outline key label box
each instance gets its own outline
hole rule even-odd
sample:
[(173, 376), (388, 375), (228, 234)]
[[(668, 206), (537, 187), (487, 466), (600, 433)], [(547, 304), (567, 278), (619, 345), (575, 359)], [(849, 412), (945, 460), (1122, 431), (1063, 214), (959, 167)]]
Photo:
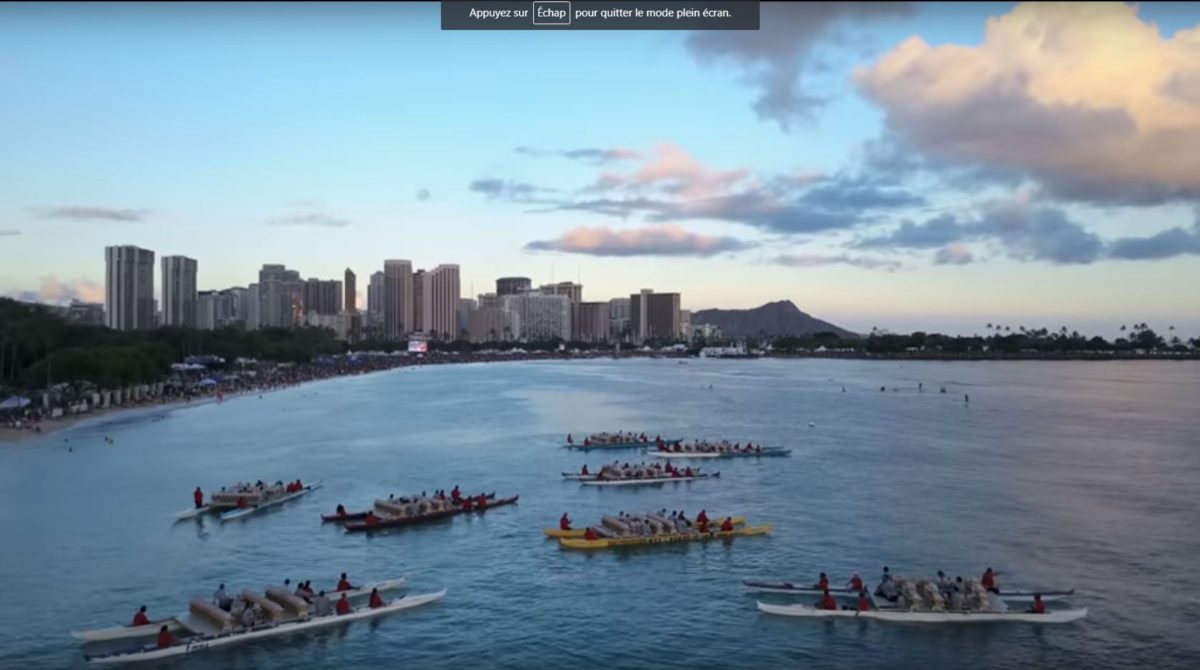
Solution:
[(562, 0), (533, 1), (533, 25), (571, 25), (571, 2)]

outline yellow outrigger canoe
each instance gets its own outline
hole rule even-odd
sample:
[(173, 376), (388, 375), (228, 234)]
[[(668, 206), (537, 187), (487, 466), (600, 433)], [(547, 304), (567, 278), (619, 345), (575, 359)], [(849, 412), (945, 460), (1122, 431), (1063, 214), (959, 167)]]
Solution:
[(697, 532), (687, 533), (676, 533), (646, 536), (637, 536), (613, 538), (601, 538), (594, 540), (567, 538), (559, 538), (561, 547), (572, 549), (591, 550), (683, 542), (704, 541), (767, 534), (771, 529), (772, 525), (761, 525), (759, 526), (750, 526), (726, 532), (719, 531), (702, 534)]
[[(587, 527), (563, 531), (557, 528), (545, 528), (544, 533), (547, 537), (554, 538), (583, 539)], [(736, 526), (740, 526), (745, 525), (746, 521), (745, 516), (733, 516), (732, 523)], [(710, 518), (710, 527), (714, 525), (712, 520), (717, 520), (715, 525), (719, 526), (725, 517), (712, 515)]]

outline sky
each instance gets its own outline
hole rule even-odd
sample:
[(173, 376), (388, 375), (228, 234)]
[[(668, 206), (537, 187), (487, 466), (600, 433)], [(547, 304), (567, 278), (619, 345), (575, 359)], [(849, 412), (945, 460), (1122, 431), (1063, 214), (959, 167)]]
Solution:
[(104, 246), (125, 243), (197, 259), (200, 290), (248, 285), (263, 263), (283, 263), (307, 277), (340, 278), (347, 267), (356, 272), (363, 306), (368, 276), (390, 258), (411, 259), (415, 268), (460, 264), (464, 297), (491, 290), (500, 275), (530, 276), (535, 283), (581, 280), (586, 300), (606, 300), (646, 289), (680, 293), (684, 309), (747, 308), (786, 298), (813, 315), (854, 330), (985, 332), (985, 324), (1073, 329), (1113, 337), (1121, 325), (1142, 322), (1194, 337), (1200, 330), (1200, 3), (915, 3), (771, 3), (763, 3), (760, 31), (441, 31), (437, 3), (109, 4), (0, 4), (0, 294), (41, 301), (103, 300)]

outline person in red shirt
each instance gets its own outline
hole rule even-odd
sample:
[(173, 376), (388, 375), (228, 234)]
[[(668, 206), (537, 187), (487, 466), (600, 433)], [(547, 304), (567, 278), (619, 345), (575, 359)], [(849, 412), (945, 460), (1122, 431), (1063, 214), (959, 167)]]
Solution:
[[(709, 520), (705, 510), (701, 509), (703, 510), (697, 515), (696, 519), (696, 523), (702, 523), (707, 524)], [(690, 467), (687, 472), (687, 475), (690, 476)]]
[(585, 531), (584, 535), (584, 539), (590, 541), (598, 540), (598, 536), (594, 529), (589, 526)]
[(585, 476), (590, 474), (588, 470), (588, 465), (584, 464), (581, 469), (580, 474)]
[(369, 607), (373, 609), (378, 608), (383, 606), (383, 600), (379, 594), (378, 589), (373, 589), (369, 601)]
[(709, 533), (708, 523), (707, 519), (702, 521), (697, 519), (696, 523), (698, 531), (701, 533)]
[(347, 574), (343, 572), (340, 576), (337, 586), (336, 591), (344, 591), (353, 590), (357, 588), (350, 583), (348, 579)]
[(336, 605), (336, 611), (337, 615), (342, 615), (349, 614), (351, 610), (349, 602), (344, 592)]
[(462, 508), (464, 512), (470, 512), (473, 506), (473, 502), (472, 498), (468, 497), (463, 500), (462, 504)]
[(866, 590), (860, 590), (857, 602), (857, 607), (858, 611), (868, 611), (870, 608), (870, 602)]
[(245, 497), (239, 497), (237, 504), (238, 509), (247, 509), (247, 503)]
[(146, 612), (146, 607), (144, 604), (134, 616), (131, 625), (132, 627), (148, 625), (150, 622)]
[(585, 438), (584, 444), (585, 448), (587, 446), (591, 446), (591, 443), (590, 438)]
[(373, 510), (369, 510), (365, 518), (365, 522), (367, 526), (371, 527), (375, 527), (379, 525), (378, 517), (374, 514)]
[(827, 589), (824, 590), (821, 598), (817, 604), (817, 608), (824, 610), (837, 610), (838, 606), (834, 598)]
[(720, 527), (721, 532), (730, 532), (734, 530), (734, 526), (731, 518), (727, 517), (722, 523)]
[(453, 502), (458, 503), (461, 499), (461, 493), (459, 487), (456, 485), (451, 492), (451, 498)]
[(169, 631), (168, 626), (164, 624), (161, 627), (157, 635), (157, 648), (161, 649), (169, 647), (174, 643), (173, 637)]
[(1046, 614), (1046, 608), (1040, 594), (1035, 594), (1033, 604), (1029, 612), (1037, 614)]
[(825, 573), (821, 572), (819, 575), (819, 579), (815, 586), (816, 589), (823, 591), (827, 591), (829, 587), (829, 582)]
[(195, 509), (200, 509), (203, 505), (203, 494), (201, 489), (198, 485), (193, 493), (193, 498), (195, 505)]
[(981, 586), (985, 589), (999, 594), (999, 591), (996, 584), (994, 572), (992, 568), (988, 567), (982, 576), (980, 582)]
[(864, 585), (860, 576), (855, 572), (851, 579), (848, 583), (849, 588), (854, 591), (860, 591), (864, 590)]
[(304, 487), (301, 480), (297, 479), (295, 484), (296, 490), (297, 491), (302, 491)]
[(692, 477), (694, 473), (692, 469), (689, 465), (687, 468), (686, 466), (684, 473), (684, 477)]
[(566, 531), (571, 530), (570, 525), (570, 520), (567, 513), (564, 513), (560, 519), (560, 530)]
[(477, 498), (476, 507), (478, 510), (482, 510), (486, 508), (487, 504), (487, 498), (485, 494), (480, 494)]

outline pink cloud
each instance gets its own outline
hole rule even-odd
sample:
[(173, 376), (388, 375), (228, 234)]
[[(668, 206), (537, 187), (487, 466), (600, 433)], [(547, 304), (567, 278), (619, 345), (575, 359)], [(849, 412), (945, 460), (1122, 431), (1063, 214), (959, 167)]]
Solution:
[(641, 228), (616, 231), (606, 227), (580, 227), (565, 232), (558, 239), (531, 242), (526, 245), (527, 250), (557, 251), (598, 256), (695, 256), (706, 257), (725, 252), (739, 251), (751, 247), (752, 243), (725, 236), (712, 236), (693, 233), (673, 224), (666, 224)]

